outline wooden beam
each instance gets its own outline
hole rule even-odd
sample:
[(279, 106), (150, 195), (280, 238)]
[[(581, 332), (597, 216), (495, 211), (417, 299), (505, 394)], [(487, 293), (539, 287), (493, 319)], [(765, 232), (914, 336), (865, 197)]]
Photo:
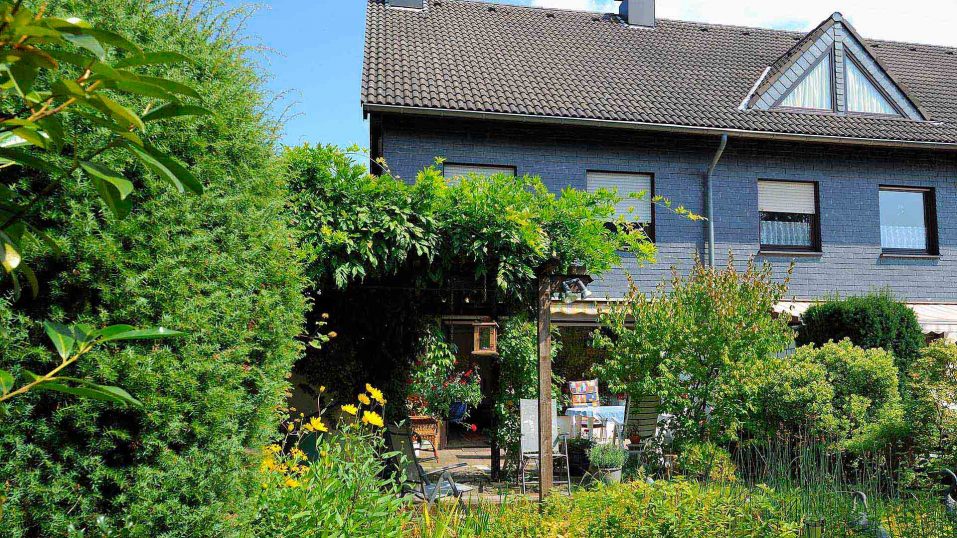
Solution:
[(551, 297), (553, 286), (553, 277), (550, 270), (546, 266), (540, 273), (538, 277), (538, 323), (539, 379), (539, 464), (540, 468), (539, 479), (540, 501), (544, 501), (553, 485), (552, 417), (552, 405), (551, 382), (552, 376), (551, 353)]

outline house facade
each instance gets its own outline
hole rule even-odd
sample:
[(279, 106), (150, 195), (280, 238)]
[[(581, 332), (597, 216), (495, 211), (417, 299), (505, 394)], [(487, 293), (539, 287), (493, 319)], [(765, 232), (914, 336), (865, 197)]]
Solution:
[(462, 0), (369, 0), (362, 102), (370, 121), (372, 156), (385, 158), (394, 173), (406, 179), (441, 156), (446, 176), (500, 173), (538, 175), (551, 190), (613, 187), (624, 193), (643, 191), (666, 198), (708, 218), (708, 223), (693, 222), (649, 202), (624, 204), (620, 211), (646, 228), (658, 247), (658, 262), (640, 268), (626, 254), (622, 266), (593, 283), (594, 303), (559, 308), (555, 317), (571, 322), (589, 322), (602, 302), (624, 296), (630, 275), (643, 290), (650, 290), (670, 275), (672, 266), (686, 273), (696, 255), (724, 266), (730, 254), (740, 264), (751, 258), (772, 263), (779, 278), (794, 264), (789, 302), (780, 307), (797, 315), (813, 301), (832, 294), (853, 295), (886, 288), (913, 306), (926, 331), (957, 336), (957, 98), (957, 57), (954, 49), (864, 39), (840, 14), (833, 14), (809, 34), (655, 19), (653, 0), (624, 0), (620, 13), (593, 13), (509, 6)]

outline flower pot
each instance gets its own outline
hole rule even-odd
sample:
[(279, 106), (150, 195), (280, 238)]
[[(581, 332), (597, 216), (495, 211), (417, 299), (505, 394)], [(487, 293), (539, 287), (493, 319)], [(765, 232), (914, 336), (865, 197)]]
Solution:
[(622, 477), (622, 471), (621, 467), (616, 469), (599, 469), (598, 474), (599, 480), (606, 484), (616, 484), (621, 483)]
[(468, 407), (466, 403), (462, 402), (453, 402), (450, 406), (449, 411), (448, 422), (461, 422), (465, 417), (467, 413)]
[(816, 521), (806, 521), (801, 535), (804, 538), (823, 538), (824, 535), (825, 521), (823, 519)]
[(571, 474), (577, 476), (584, 476), (590, 467), (590, 463), (586, 449), (574, 447), (568, 447), (569, 469)]

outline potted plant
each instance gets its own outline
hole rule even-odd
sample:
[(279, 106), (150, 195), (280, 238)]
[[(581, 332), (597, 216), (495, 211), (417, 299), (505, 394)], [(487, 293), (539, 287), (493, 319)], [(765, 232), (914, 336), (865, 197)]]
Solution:
[(588, 454), (591, 465), (597, 469), (597, 474), (600, 480), (606, 484), (621, 483), (622, 469), (627, 458), (627, 451), (613, 443), (608, 444), (597, 444), (591, 447)]
[(586, 438), (577, 437), (568, 439), (567, 443), (567, 447), (569, 462), (569, 467), (571, 474), (582, 476), (587, 472), (590, 466), (589, 462), (588, 453), (589, 449), (595, 444), (592, 441)]
[(450, 375), (442, 384), (443, 394), (439, 397), (450, 402), (448, 414), (444, 417), (450, 422), (463, 423), (468, 417), (469, 409), (477, 406), (482, 401), (481, 382), (480, 377), (477, 373), (477, 368), (473, 367), (463, 372), (457, 372)]

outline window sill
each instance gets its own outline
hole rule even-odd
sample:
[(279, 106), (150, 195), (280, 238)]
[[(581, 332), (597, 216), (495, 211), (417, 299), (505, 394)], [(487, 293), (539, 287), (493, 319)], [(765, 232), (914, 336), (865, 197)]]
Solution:
[(777, 250), (763, 249), (758, 251), (758, 255), (762, 256), (777, 257), (794, 257), (815, 258), (823, 257), (823, 252), (819, 251), (799, 251)]
[(880, 254), (880, 258), (885, 259), (910, 259), (933, 260), (940, 260), (940, 254), (913, 254), (899, 253), (885, 252)]

